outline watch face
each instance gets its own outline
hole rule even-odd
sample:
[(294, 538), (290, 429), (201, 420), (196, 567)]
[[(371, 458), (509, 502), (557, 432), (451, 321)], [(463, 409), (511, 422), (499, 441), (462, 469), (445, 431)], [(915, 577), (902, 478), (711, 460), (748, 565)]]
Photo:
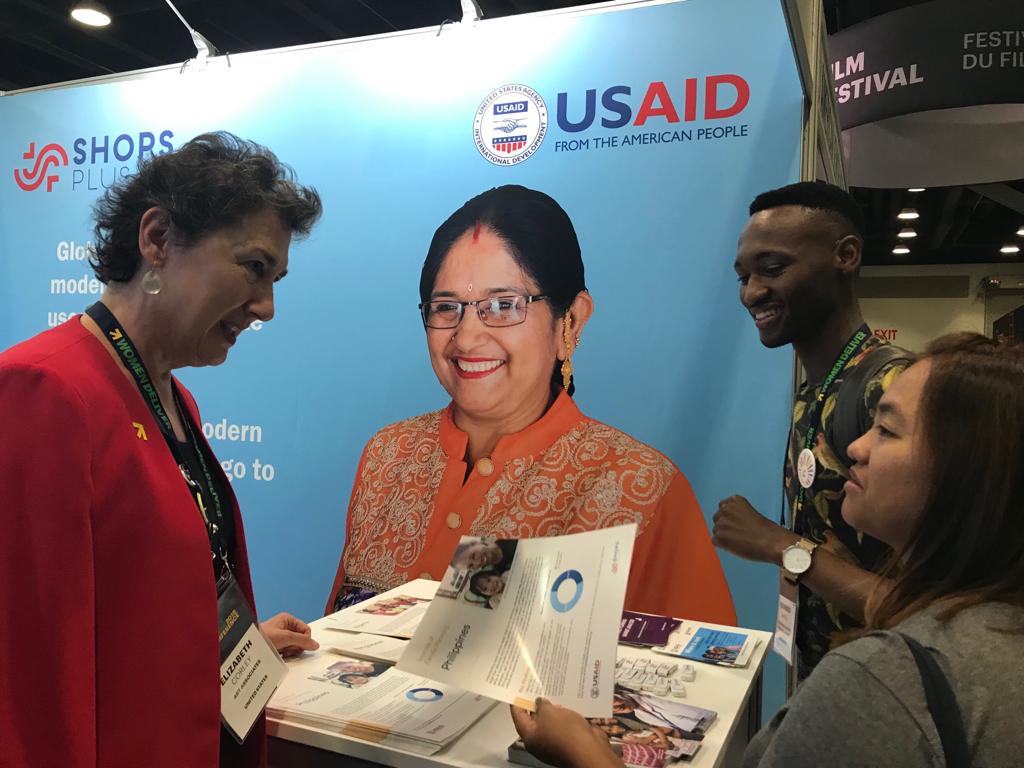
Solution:
[(810, 568), (812, 560), (811, 554), (801, 547), (797, 546), (791, 546), (784, 551), (783, 556), (783, 565), (790, 573), (797, 574), (803, 573)]

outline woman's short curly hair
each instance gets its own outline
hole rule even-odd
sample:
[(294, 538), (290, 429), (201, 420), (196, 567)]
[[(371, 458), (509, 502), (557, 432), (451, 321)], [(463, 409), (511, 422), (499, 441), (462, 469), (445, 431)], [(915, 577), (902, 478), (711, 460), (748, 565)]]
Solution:
[(149, 208), (158, 207), (167, 211), (176, 241), (187, 247), (220, 229), (236, 225), (246, 216), (266, 210), (273, 210), (293, 235), (300, 238), (308, 235), (323, 211), (320, 196), (314, 188), (297, 184), (293, 171), (264, 146), (223, 131), (199, 135), (172, 152), (142, 159), (135, 174), (108, 189), (94, 206), (96, 251), (90, 263), (102, 283), (130, 281), (138, 271), (141, 259), (138, 247), (138, 235), (141, 218)]

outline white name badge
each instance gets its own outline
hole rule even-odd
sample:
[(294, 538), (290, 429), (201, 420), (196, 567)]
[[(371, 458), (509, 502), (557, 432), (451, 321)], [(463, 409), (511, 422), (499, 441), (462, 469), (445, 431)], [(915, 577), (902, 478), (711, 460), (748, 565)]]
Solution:
[(784, 659), (792, 667), (795, 663), (795, 630), (797, 625), (798, 607), (798, 585), (792, 583), (780, 575), (780, 589), (774, 636), (772, 642), (772, 650)]
[(816, 459), (812, 451), (805, 447), (798, 455), (797, 470), (798, 481), (803, 488), (808, 489), (813, 485), (816, 475)]
[(240, 744), (244, 741), (272, 695), (287, 673), (287, 668), (277, 652), (260, 631), (249, 606), (237, 582), (233, 577), (218, 586), (219, 597), (218, 602), (220, 647), (221, 718), (226, 728)]

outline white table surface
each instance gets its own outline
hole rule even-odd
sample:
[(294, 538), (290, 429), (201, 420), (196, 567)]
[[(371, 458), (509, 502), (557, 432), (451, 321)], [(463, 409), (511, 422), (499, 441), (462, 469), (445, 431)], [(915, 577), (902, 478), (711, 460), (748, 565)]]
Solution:
[[(345, 736), (328, 730), (267, 718), (268, 733), (272, 738), (270, 746), (270, 768), (314, 768), (345, 765), (347, 761), (339, 755), (397, 768), (421, 768), (485, 766), (516, 766), (507, 760), (507, 748), (517, 737), (507, 704), (498, 703), (454, 742), (434, 755), (426, 756)], [(747, 667), (738, 669), (695, 662), (696, 681), (686, 683), (687, 695), (683, 702), (715, 710), (719, 718), (707, 731), (698, 754), (688, 763), (679, 763), (697, 768), (723, 768), (737, 764), (748, 739), (748, 707), (753, 689), (759, 697), (760, 689), (756, 686), (771, 639), (771, 632), (742, 629), (760, 640)], [(327, 629), (325, 619), (311, 622), (313, 637), (323, 645), (330, 645), (337, 637), (336, 631)], [(620, 646), (619, 657), (654, 658), (667, 662), (671, 658), (643, 648)], [(318, 750), (292, 749), (283, 741), (301, 744)], [(703, 625), (732, 631), (736, 628), (711, 624)]]

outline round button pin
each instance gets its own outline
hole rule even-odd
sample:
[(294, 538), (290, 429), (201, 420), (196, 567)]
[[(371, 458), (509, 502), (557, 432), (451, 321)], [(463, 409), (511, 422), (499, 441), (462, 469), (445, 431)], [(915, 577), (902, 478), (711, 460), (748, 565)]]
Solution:
[(446, 518), (446, 522), (449, 528), (456, 529), (460, 527), (462, 523), (461, 516), (456, 513), (449, 513)]
[(797, 464), (797, 474), (799, 483), (803, 488), (808, 489), (813, 485), (816, 475), (816, 459), (812, 451), (805, 447), (799, 454)]
[(492, 460), (486, 457), (485, 457), (478, 460), (476, 464), (476, 471), (482, 476), (486, 477), (491, 475), (494, 470), (494, 464)]

